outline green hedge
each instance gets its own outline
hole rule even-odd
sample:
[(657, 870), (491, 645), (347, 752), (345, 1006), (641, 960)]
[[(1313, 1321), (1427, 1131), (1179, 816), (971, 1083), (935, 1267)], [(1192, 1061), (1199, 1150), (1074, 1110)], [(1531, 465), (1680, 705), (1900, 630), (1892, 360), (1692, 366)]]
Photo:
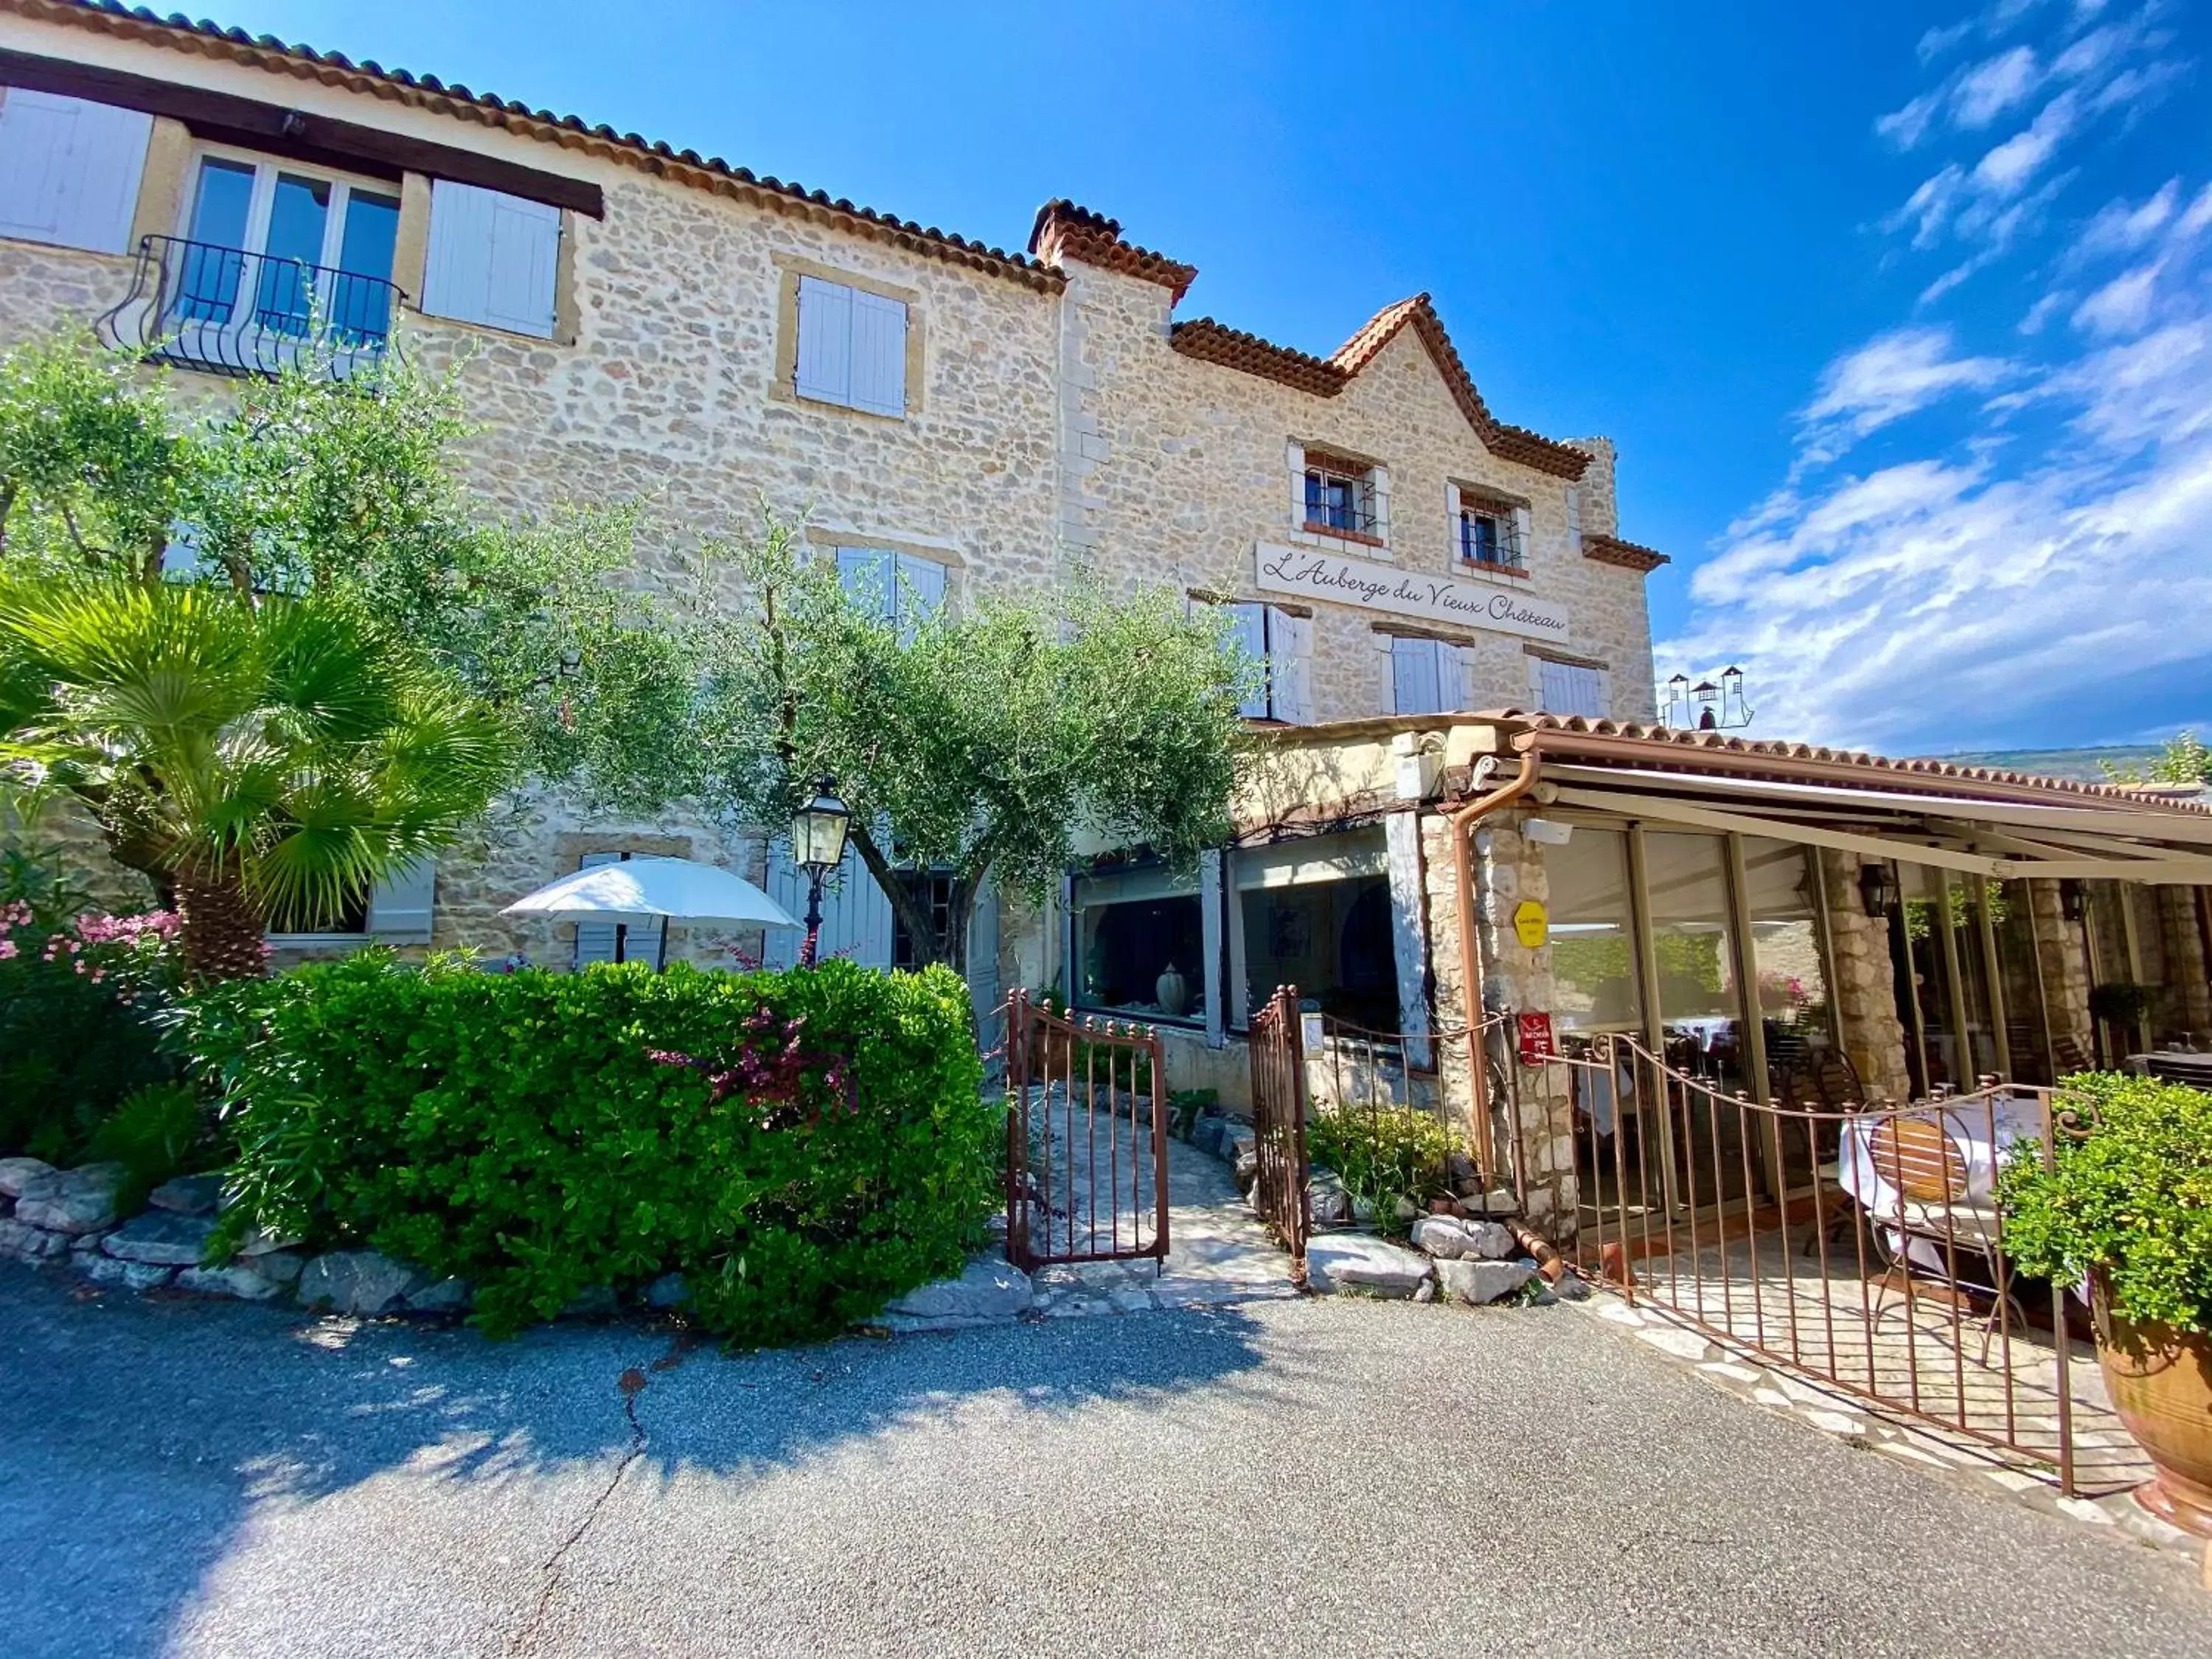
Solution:
[[(496, 1334), (555, 1316), (588, 1287), (636, 1288), (672, 1270), (684, 1273), (699, 1322), (744, 1345), (794, 1341), (840, 1330), (915, 1285), (957, 1270), (999, 1197), (992, 1159), (1003, 1127), (998, 1108), (983, 1103), (965, 987), (948, 970), (878, 975), (834, 960), (812, 971), (736, 975), (628, 964), (569, 975), (407, 969), (376, 952), (220, 991), (200, 1002), (191, 1037), (197, 1064), (220, 1080), (240, 1152), (236, 1221), (303, 1235), (312, 1249), (363, 1244), (477, 1285), (476, 1322)], [(649, 1057), (659, 1049), (726, 1061), (744, 1054), (768, 1085), (740, 1084), (722, 1101), (707, 1074)]]

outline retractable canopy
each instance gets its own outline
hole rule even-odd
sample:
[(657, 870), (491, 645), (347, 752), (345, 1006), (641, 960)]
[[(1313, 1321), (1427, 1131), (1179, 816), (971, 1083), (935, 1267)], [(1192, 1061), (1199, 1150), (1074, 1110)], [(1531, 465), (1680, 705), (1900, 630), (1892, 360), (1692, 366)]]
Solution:
[(2043, 799), (2027, 799), (2017, 787), (1984, 796), (1971, 787), (1899, 788), (1784, 779), (1686, 769), (1596, 764), (1544, 756), (1536, 798), (1544, 802), (1716, 830), (1733, 831), (1936, 866), (1997, 878), (2109, 878), (2145, 883), (2212, 885), (2212, 816), (2147, 800), (2138, 805), (2118, 793), (2075, 793), (2054, 787)]

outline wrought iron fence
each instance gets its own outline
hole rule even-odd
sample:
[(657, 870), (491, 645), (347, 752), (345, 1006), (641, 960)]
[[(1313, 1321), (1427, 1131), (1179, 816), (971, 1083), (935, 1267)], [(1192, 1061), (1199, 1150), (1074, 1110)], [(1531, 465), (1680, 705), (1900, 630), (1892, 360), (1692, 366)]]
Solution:
[(273, 375), (289, 368), (307, 368), (343, 380), (379, 362), (390, 349), (392, 324), (404, 293), (388, 279), (166, 235), (142, 238), (133, 286), (123, 302), (100, 319), (104, 331), (112, 341), (177, 366), (229, 376)]
[(1157, 1032), (1140, 1026), (1064, 1018), (1033, 1003), (1026, 992), (1015, 992), (1002, 1009), (1006, 1022), (1007, 1255), (1015, 1265), (1031, 1271), (1046, 1264), (1164, 1257), (1170, 1248), (1170, 1194), (1162, 1046)]
[(1252, 1017), (1249, 1030), (1256, 1172), (1249, 1200), (1265, 1224), (1293, 1258), (1292, 1279), (1302, 1289), (1307, 1282), (1306, 1249), (1313, 1228), (1307, 1143), (1308, 1089), (1302, 1021), (1295, 988), (1279, 988)]
[(1984, 1080), (1978, 1090), (1906, 1104), (1771, 1105), (1685, 1074), (1626, 1036), (1599, 1036), (1551, 1062), (1569, 1080), (1577, 1144), (1572, 1163), (1545, 1170), (1568, 1262), (1580, 1273), (1711, 1335), (1887, 1413), (2052, 1466), (2064, 1492), (2116, 1491), (2145, 1478), (2141, 1455), (2102, 1399), (2094, 1365), (2084, 1371), (2073, 1348), (2087, 1311), (2050, 1285), (2021, 1279), (2006, 1255), (2003, 1215), (1991, 1194), (1996, 1166), (2031, 1140), (2051, 1159), (2053, 1133), (2072, 1132), (2072, 1116), (2052, 1091)]

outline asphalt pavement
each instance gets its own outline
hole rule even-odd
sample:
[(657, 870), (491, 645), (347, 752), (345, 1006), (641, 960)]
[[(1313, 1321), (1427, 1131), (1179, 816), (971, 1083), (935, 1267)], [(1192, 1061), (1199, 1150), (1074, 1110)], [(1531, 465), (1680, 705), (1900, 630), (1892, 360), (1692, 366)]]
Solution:
[(1340, 1299), (1064, 1321), (735, 1357), (638, 1327), (566, 1328), (493, 1344), (468, 1331), (325, 1321), (273, 1308), (137, 1298), (0, 1264), (0, 1652), (10, 1656), (339, 1656), (1021, 1654), (1700, 1655), (2203, 1655), (2212, 1650), (2212, 1602), (2185, 1561), (1860, 1450), (1741, 1402), (1611, 1326), (1570, 1307), (1472, 1310)]

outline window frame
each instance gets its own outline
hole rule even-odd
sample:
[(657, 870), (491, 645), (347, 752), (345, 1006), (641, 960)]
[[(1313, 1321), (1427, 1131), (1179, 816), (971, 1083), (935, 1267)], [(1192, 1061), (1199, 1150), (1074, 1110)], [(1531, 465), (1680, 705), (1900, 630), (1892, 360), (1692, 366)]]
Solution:
[[(267, 238), (278, 179), (286, 173), (334, 186), (333, 203), (325, 216), (322, 246), (314, 265), (340, 271), (344, 219), (354, 192), (362, 191), (389, 199), (398, 215), (404, 212), (403, 184), (313, 163), (301, 162), (241, 147), (209, 141), (196, 141), (191, 147), (179, 196), (176, 234), (179, 240), (191, 243), (205, 161), (212, 160), (251, 167), (255, 175), (248, 206), (246, 228), (237, 252), (267, 259)], [(396, 256), (393, 269), (378, 278), (371, 272), (347, 273), (397, 284)]]
[[(836, 409), (886, 422), (913, 419), (925, 409), (926, 316), (921, 291), (798, 256), (779, 252), (770, 255), (779, 273), (776, 348), (769, 395), (775, 399), (813, 408)], [(902, 409), (895, 412), (801, 390), (799, 376), (802, 321), (801, 288), (807, 278), (903, 307), (905, 318)]]
[[(1461, 574), (1523, 580), (1531, 575), (1532, 511), (1528, 503), (1492, 489), (1454, 481), (1449, 486), (1447, 498), (1448, 536), (1453, 568)], [(1471, 549), (1472, 526), (1483, 520), (1493, 524), (1496, 556), (1484, 559)]]

